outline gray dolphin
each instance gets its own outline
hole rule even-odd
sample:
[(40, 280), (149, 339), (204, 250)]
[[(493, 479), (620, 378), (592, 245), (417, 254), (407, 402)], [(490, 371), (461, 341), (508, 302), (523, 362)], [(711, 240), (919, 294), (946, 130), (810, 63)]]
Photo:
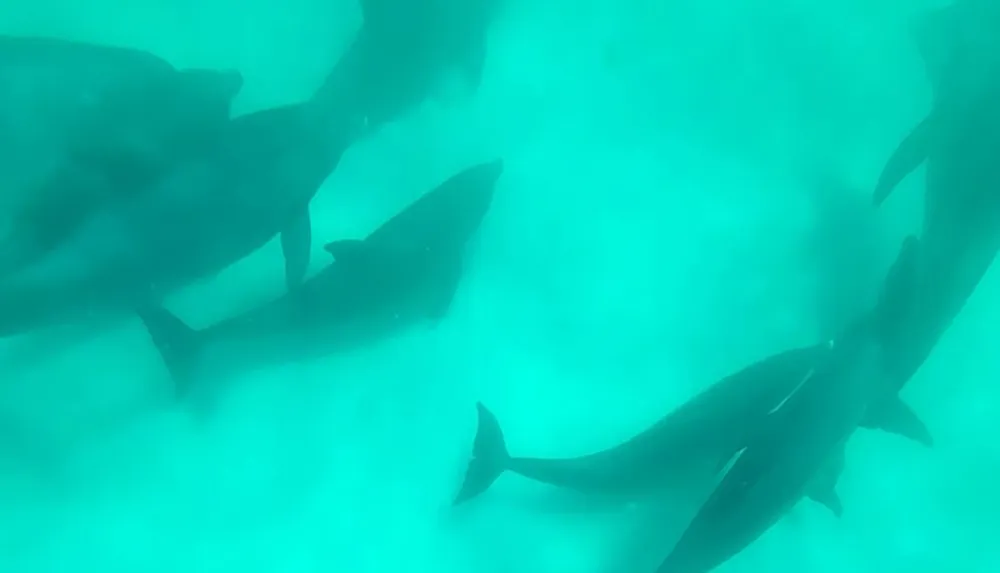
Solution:
[(893, 350), (885, 348), (884, 342), (896, 338), (899, 330), (907, 328), (912, 314), (920, 309), (914, 288), (920, 285), (920, 258), (918, 241), (911, 236), (905, 243), (886, 281), (881, 300), (875, 308), (834, 341), (828, 354), (804, 377), (785, 399), (766, 415), (711, 495), (702, 506), (669, 555), (658, 569), (658, 573), (707, 573), (741, 551), (771, 527), (807, 493), (833, 457), (840, 455), (847, 440), (866, 416), (870, 404), (882, 401), (886, 395), (896, 400), (896, 389), (882, 382), (893, 361)]
[(1000, 14), (988, 4), (968, 0), (933, 12), (922, 22), (917, 44), (926, 63), (934, 98), (930, 113), (898, 146), (884, 167), (874, 194), (876, 204), (887, 198), (892, 189), (919, 165), (926, 163), (925, 204), (921, 242), (926, 281), (922, 286), (922, 310), (909, 328), (896, 342), (896, 384), (899, 388), (918, 370), (991, 265), (1000, 246), (1000, 163), (996, 159), (996, 149), (1000, 149), (1000, 65), (1000, 45), (984, 45), (969, 28), (1000, 30)]
[(478, 228), (491, 203), (496, 183), (502, 172), (504, 163), (497, 160), (464, 169), (415, 201), (363, 239), (335, 241), (325, 246), (336, 260), (294, 290), (273, 301), (206, 328), (194, 331), (160, 306), (141, 309), (139, 314), (183, 395), (187, 393), (196, 370), (200, 377), (215, 379), (239, 369), (318, 356), (364, 343), (421, 319), (439, 320), (447, 312), (462, 274), (465, 245)]
[(0, 36), (0, 184), (5, 198), (0, 203), (0, 215), (10, 227), (1, 265), (8, 270), (38, 252), (52, 247), (101, 204), (136, 191), (178, 158), (197, 153), (212, 142), (228, 120), (231, 102), (243, 83), (236, 71), (177, 70), (167, 62), (144, 51), (47, 38)]
[(479, 86), (486, 55), (486, 37), (489, 26), (499, 11), (500, 0), (361, 0), (363, 24), (355, 39), (326, 80), (321, 93), (332, 99), (337, 99), (367, 126), (365, 134), (373, 133), (377, 128), (396, 119), (425, 100), (440, 83), (445, 73), (451, 70), (459, 70), (473, 87)]
[(208, 152), (186, 159), (131, 197), (102, 207), (74, 230), (68, 238), (28, 265), (0, 279), (0, 336), (7, 336), (41, 326), (78, 321), (92, 315), (129, 312), (195, 280), (218, 271), (248, 255), (280, 233), (286, 264), (287, 283), (293, 287), (301, 282), (307, 270), (311, 238), (308, 206), (314, 194), (336, 165), (353, 135), (333, 108), (315, 99), (299, 104), (283, 106), (241, 116), (228, 123), (218, 143)]
[[(463, 503), (483, 493), (503, 472), (510, 471), (540, 482), (584, 492), (636, 499), (669, 487), (678, 475), (707, 462), (719, 469), (756, 434), (761, 423), (812, 371), (829, 358), (832, 351), (830, 344), (823, 343), (771, 356), (717, 382), (639, 434), (609, 449), (575, 458), (540, 458), (514, 457), (508, 453), (501, 428), (495, 416), (482, 404), (477, 404), (478, 426), (471, 459), (462, 485), (453, 503)], [(865, 416), (861, 425), (902, 435), (925, 444), (931, 441), (926, 428), (908, 406), (895, 396), (889, 417)], [(829, 507), (836, 515), (842, 511), (835, 487), (837, 470), (827, 480), (808, 493), (811, 498)]]

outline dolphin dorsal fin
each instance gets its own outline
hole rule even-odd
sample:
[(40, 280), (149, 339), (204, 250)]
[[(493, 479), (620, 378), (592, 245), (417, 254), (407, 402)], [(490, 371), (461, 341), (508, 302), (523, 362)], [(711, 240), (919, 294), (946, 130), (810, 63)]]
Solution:
[(338, 263), (349, 263), (365, 259), (368, 250), (364, 241), (351, 239), (352, 240), (340, 240), (331, 242), (325, 245), (324, 249), (333, 256)]

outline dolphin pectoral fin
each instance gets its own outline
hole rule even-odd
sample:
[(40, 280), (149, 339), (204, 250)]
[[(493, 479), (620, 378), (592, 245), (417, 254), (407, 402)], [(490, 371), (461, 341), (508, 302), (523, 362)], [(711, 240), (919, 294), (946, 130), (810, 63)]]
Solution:
[(866, 428), (873, 429), (880, 429), (886, 432), (896, 434), (910, 439), (929, 447), (933, 445), (933, 438), (928, 428), (912, 409), (897, 396), (885, 403), (869, 409), (861, 425)]
[(281, 233), (281, 242), (285, 263), (286, 285), (288, 290), (292, 290), (300, 285), (304, 279), (309, 267), (311, 243), (311, 223), (308, 208), (296, 217), (288, 228)]
[(808, 497), (814, 501), (822, 505), (831, 511), (834, 516), (838, 518), (842, 517), (843, 511), (843, 505), (838, 493), (834, 487), (819, 487), (818, 485), (811, 488), (807, 493)]
[(198, 332), (190, 327), (163, 307), (155, 304), (150, 304), (137, 309), (137, 313), (161, 356), (177, 388), (177, 396), (185, 396), (189, 392), (192, 375), (197, 364), (201, 349), (201, 343)]
[(485, 492), (502, 473), (506, 468), (510, 459), (505, 443), (504, 435), (497, 419), (482, 403), (477, 403), (478, 425), (473, 448), (473, 455), (467, 467), (466, 474), (460, 490), (452, 505), (459, 505)]
[(934, 142), (938, 138), (939, 126), (938, 114), (932, 112), (911, 131), (900, 143), (884, 166), (873, 194), (873, 202), (877, 207), (891, 194), (892, 190), (925, 160)]

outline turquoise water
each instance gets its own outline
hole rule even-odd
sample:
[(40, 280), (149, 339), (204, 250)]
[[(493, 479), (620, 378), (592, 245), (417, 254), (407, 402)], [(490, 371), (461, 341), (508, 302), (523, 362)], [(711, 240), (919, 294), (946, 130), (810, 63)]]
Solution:
[[(0, 450), (0, 565), (11, 572), (240, 572), (385, 571), (580, 573), (609, 571), (629, 544), (670, 517), (631, 505), (553, 507), (545, 487), (508, 475), (472, 505), (450, 508), (471, 450), (478, 399), (502, 419), (511, 451), (536, 456), (577, 455), (619, 443), (721, 377), (773, 352), (811, 342), (831, 329), (829, 308), (864, 309), (901, 239), (920, 221), (922, 172), (906, 181), (879, 211), (869, 209), (868, 194), (889, 152), (928, 109), (930, 94), (908, 25), (926, 6), (852, 1), (827, 7), (809, 3), (515, 0), (492, 26), (482, 86), (473, 94), (459, 81), (445, 82), (428, 103), (351, 148), (313, 202), (314, 267), (324, 264), (323, 242), (361, 236), (458, 169), (499, 156), (506, 161), (492, 208), (470, 248), (464, 278), (447, 318), (436, 327), (420, 325), (357, 352), (244, 374), (209, 423), (196, 424), (182, 406), (171, 404), (168, 374), (138, 321), (130, 320), (96, 335), (61, 328), (3, 342), (0, 416), (10, 443)], [(993, 389), (1000, 367), (993, 340), (1000, 308), (997, 272), (991, 272), (904, 393), (937, 439), (931, 450), (882, 433), (860, 430), (851, 440), (839, 489), (846, 511), (840, 519), (804, 500), (769, 533), (718, 571), (1000, 572), (997, 420), (1000, 398)], [(0, 6), (0, 33), (46, 35), (147, 49), (180, 66), (238, 68), (247, 82), (235, 105), (237, 113), (304, 99), (317, 87), (361, 23), (359, 10), (348, 0), (293, 0), (257, 3), (15, 0)], [(284, 286), (277, 243), (170, 299), (169, 306), (194, 325), (208, 324), (279, 294)], [(830, 176), (839, 216), (816, 187)]]

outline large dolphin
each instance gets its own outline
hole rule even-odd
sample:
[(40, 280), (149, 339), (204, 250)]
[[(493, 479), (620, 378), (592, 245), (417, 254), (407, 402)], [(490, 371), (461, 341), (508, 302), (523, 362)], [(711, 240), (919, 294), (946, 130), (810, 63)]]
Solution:
[(976, 35), (975, 30), (1000, 30), (1000, 14), (990, 4), (969, 0), (933, 12), (923, 21), (917, 40), (931, 82), (933, 102), (930, 112), (897, 147), (882, 172), (875, 193), (876, 204), (884, 200), (898, 183), (921, 164), (926, 164), (924, 221), (921, 237), (925, 283), (922, 287), (923, 310), (895, 344), (897, 351), (895, 382), (900, 388), (920, 367), (985, 274), (1000, 248), (1000, 167), (995, 150), (1000, 149), (1000, 45), (1000, 34)]
[(660, 569), (661, 573), (705, 573), (732, 556), (759, 536), (801, 497), (824, 457), (850, 436), (852, 420), (860, 416), (884, 416), (888, 405), (898, 403), (898, 392), (918, 370), (986, 272), (1000, 247), (1000, 167), (994, 157), (1000, 138), (1000, 51), (960, 33), (972, 25), (1000, 29), (1000, 13), (977, 11), (989, 5), (963, 2), (939, 11), (923, 25), (920, 46), (932, 84), (934, 103), (926, 119), (900, 144), (884, 168), (875, 192), (876, 204), (884, 200), (895, 185), (920, 164), (926, 162), (925, 217), (919, 247), (915, 238), (907, 242), (896, 265), (901, 275), (887, 279), (884, 298), (866, 324), (882, 325), (881, 331), (863, 327), (846, 335), (843, 353), (795, 396), (765, 432), (745, 450)]
[(354, 117), (366, 124), (365, 134), (373, 133), (379, 127), (396, 119), (422, 102), (438, 88), (448, 72), (457, 70), (473, 88), (479, 85), (485, 60), (488, 27), (498, 13), (500, 0), (361, 0), (363, 24), (355, 39), (326, 80), (321, 92), (339, 99), (345, 108), (353, 110)]
[(192, 69), (178, 70), (157, 56), (144, 51), (49, 38), (0, 36), (0, 190), (0, 222), (9, 228), (0, 265), (9, 270), (32, 255), (52, 247), (102, 203), (137, 190), (179, 158), (199, 152), (215, 138), (229, 118), (230, 103), (243, 84), (239, 72)]
[(899, 330), (906, 329), (919, 303), (914, 288), (920, 285), (920, 249), (916, 238), (909, 237), (887, 279), (881, 300), (875, 308), (833, 341), (830, 352), (818, 362), (785, 399), (767, 414), (723, 478), (696, 515), (658, 571), (662, 573), (706, 573), (731, 558), (759, 537), (805, 496), (832, 458), (839, 457), (847, 440), (866, 416), (870, 404), (882, 402), (884, 393), (895, 400), (897, 389), (883, 383), (886, 373), (891, 371), (894, 351), (885, 347), (885, 342), (896, 339)]
[(30, 264), (0, 279), (0, 335), (8, 336), (41, 326), (74, 322), (93, 315), (131, 311), (193, 281), (216, 272), (255, 251), (280, 233), (288, 284), (293, 287), (302, 281), (308, 266), (311, 237), (308, 205), (354, 136), (336, 107), (317, 97), (303, 103), (272, 108), (242, 116), (229, 122), (219, 140), (210, 150), (180, 162), (140, 192), (103, 207), (78, 226), (66, 239)]
[[(760, 361), (717, 382), (639, 434), (620, 444), (600, 452), (573, 458), (536, 458), (510, 456), (500, 426), (494, 415), (482, 404), (477, 404), (478, 426), (471, 459), (455, 503), (463, 503), (483, 493), (503, 473), (509, 471), (540, 482), (584, 492), (635, 500), (669, 487), (691, 468), (710, 464), (718, 470), (755, 435), (764, 420), (804, 379), (830, 356), (833, 347), (824, 343), (780, 353)], [(893, 408), (861, 419), (861, 425), (902, 435), (925, 444), (930, 444), (930, 435), (911, 409), (897, 397), (893, 399)], [(810, 491), (809, 496), (840, 514), (840, 503), (834, 488), (836, 480), (835, 476)]]
[(447, 311), (462, 275), (465, 246), (487, 213), (503, 166), (501, 159), (467, 168), (437, 186), (361, 240), (339, 240), (325, 246), (336, 260), (294, 290), (273, 301), (206, 328), (194, 331), (159, 305), (139, 310), (139, 314), (183, 395), (188, 392), (193, 376), (213, 380), (239, 369), (247, 369), (276, 362), (293, 361), (327, 354), (364, 343), (421, 319), (439, 320)]

